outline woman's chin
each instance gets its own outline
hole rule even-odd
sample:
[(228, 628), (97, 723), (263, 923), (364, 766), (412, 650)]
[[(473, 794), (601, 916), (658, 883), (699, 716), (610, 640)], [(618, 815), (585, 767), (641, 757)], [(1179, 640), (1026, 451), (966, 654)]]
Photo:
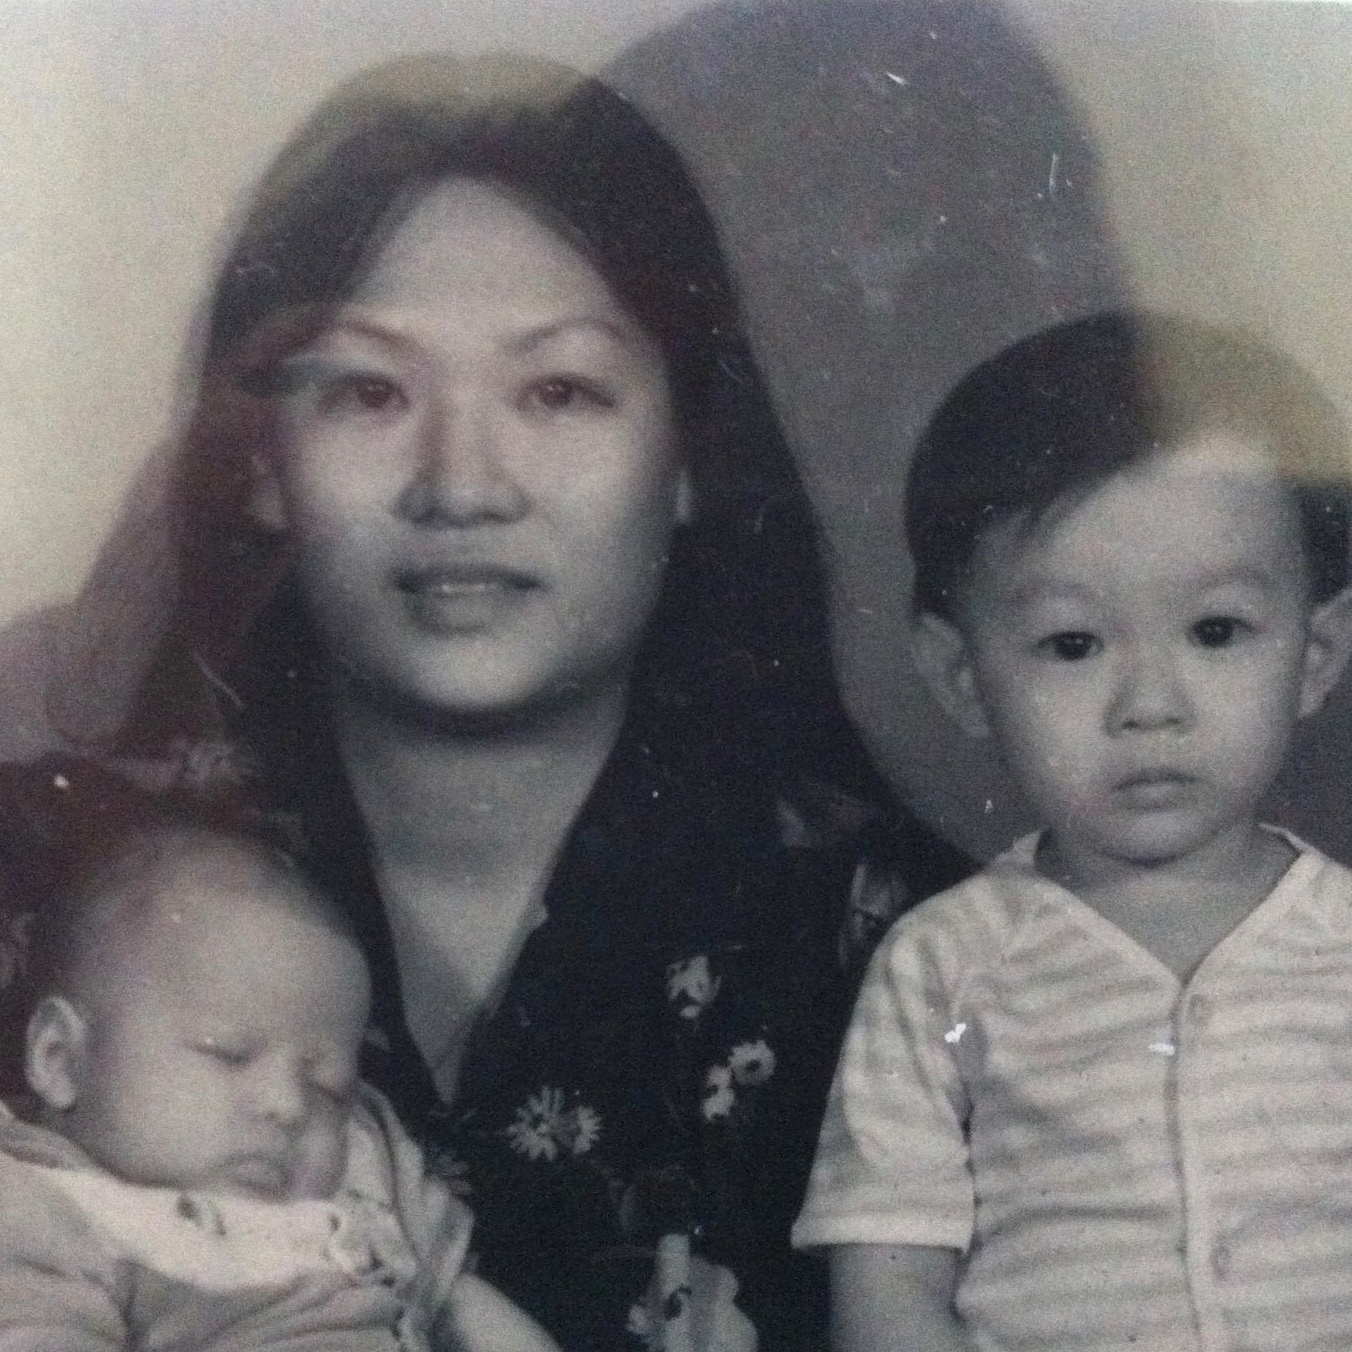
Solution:
[(571, 679), (529, 680), (483, 669), (469, 679), (447, 680), (442, 672), (436, 680), (367, 680), (350, 676), (341, 689), (345, 702), (391, 722), (436, 735), (495, 735), (597, 715), (603, 717), (624, 707), (628, 682), (624, 674), (593, 680)]

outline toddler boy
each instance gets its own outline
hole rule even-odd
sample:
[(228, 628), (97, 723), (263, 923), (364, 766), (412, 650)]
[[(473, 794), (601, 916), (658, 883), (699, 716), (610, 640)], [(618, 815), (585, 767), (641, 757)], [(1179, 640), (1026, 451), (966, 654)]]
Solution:
[(1260, 341), (1186, 321), (1114, 314), (1070, 323), (1018, 344), (969, 374), (933, 419), (910, 472), (907, 527), (917, 571), (916, 659), (939, 700), (971, 735), (991, 736), (1045, 829), (897, 923), (872, 963), (841, 1058), (796, 1243), (830, 1247), (836, 1336), (840, 1349), (1038, 1349), (1042, 1352), (1343, 1349), (1352, 1339), (1352, 873), (1257, 816), (1299, 720), (1321, 706), (1352, 648), (1345, 436), (1337, 413), (1307, 375)]

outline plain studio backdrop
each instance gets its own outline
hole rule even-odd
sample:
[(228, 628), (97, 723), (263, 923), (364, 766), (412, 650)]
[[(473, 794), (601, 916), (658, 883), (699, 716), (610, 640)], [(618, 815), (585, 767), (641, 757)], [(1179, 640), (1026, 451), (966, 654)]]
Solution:
[[(948, 384), (1012, 336), (1118, 296), (1263, 329), (1316, 372), (1352, 417), (1352, 8), (1340, 4), (1157, 0), (793, 0), (702, 5), (683, 0), (0, 0), (0, 612), (0, 753), (31, 754), (44, 744), (40, 692), (58, 605), (77, 590), (143, 459), (173, 432), (189, 377), (187, 340), (244, 194), (286, 136), (334, 83), (377, 60), (428, 49), (529, 51), (606, 73), (648, 111), (688, 156), (720, 220), (781, 412), (826, 526), (837, 584), (837, 648), (847, 696), (882, 764), (920, 811), (954, 839), (983, 855), (1005, 843), (1023, 820), (995, 765), (949, 730), (920, 690), (905, 653), (908, 566), (900, 538), (901, 483), (911, 440)], [(1352, 756), (1352, 694), (1343, 694), (1307, 729), (1272, 813), (1340, 857), (1352, 860), (1352, 816), (1344, 786)]]

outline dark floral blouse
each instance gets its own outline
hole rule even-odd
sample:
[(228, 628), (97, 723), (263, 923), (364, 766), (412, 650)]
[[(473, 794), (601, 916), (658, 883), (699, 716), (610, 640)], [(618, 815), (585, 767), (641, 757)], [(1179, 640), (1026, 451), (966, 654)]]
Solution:
[(831, 1074), (861, 969), (877, 938), (901, 909), (963, 875), (965, 862), (916, 824), (869, 821), (863, 805), (821, 786), (801, 785), (793, 801), (773, 792), (714, 743), (663, 744), (634, 721), (622, 736), (570, 837), (545, 898), (546, 918), (527, 940), (499, 1006), (470, 1039), (454, 1104), (441, 1102), (403, 1024), (387, 939), (371, 935), (377, 987), (376, 1035), (366, 1072), (426, 1144), (434, 1168), (463, 1193), (477, 1214), (476, 1246), (483, 1273), (538, 1317), (570, 1351), (645, 1347), (644, 1291), (659, 1234), (685, 1230), (704, 1257), (732, 1268), (764, 1351), (825, 1346), (824, 1275), (820, 1261), (790, 1252), (787, 1233), (801, 1201)]
[[(716, 738), (661, 738), (637, 716), (626, 727), (567, 843), (545, 899), (546, 917), (526, 942), (501, 1001), (470, 1039), (454, 1104), (441, 1101), (402, 1020), (396, 968), (368, 860), (364, 831), (333, 760), (272, 788), (270, 813), (322, 883), (345, 902), (362, 932), (374, 973), (375, 1011), (365, 1075), (388, 1095), (440, 1174), (474, 1209), (479, 1270), (541, 1320), (570, 1352), (640, 1351), (651, 1344), (644, 1295), (659, 1235), (682, 1230), (706, 1259), (732, 1268), (740, 1284), (738, 1303), (757, 1327), (761, 1352), (825, 1347), (825, 1282), (820, 1261), (790, 1252), (787, 1233), (801, 1200), (831, 1073), (862, 965), (882, 931), (905, 906), (961, 877), (966, 861), (908, 818), (885, 823), (856, 799), (817, 783), (778, 793)], [(190, 774), (221, 775), (209, 756)]]

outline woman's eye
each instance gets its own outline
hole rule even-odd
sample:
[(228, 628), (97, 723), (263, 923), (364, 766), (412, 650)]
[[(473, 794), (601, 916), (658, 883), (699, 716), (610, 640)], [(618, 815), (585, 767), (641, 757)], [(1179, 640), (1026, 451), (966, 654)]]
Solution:
[(1234, 643), (1249, 626), (1243, 620), (1229, 616), (1208, 616), (1198, 621), (1192, 626), (1191, 633), (1193, 640), (1202, 647), (1214, 649), (1224, 648)]
[(1089, 632), (1081, 631), (1064, 631), (1049, 636), (1040, 641), (1038, 645), (1039, 650), (1059, 661), (1072, 662), (1081, 661), (1094, 655), (1100, 650), (1101, 644), (1097, 636)]
[(535, 382), (528, 388), (525, 401), (527, 405), (548, 411), (562, 411), (585, 406), (601, 408), (610, 408), (614, 406), (614, 399), (597, 386), (574, 377), (557, 376)]
[(319, 407), (326, 412), (384, 412), (403, 407), (406, 399), (399, 385), (389, 378), (372, 374), (351, 374), (331, 378), (322, 388), (319, 397)]

